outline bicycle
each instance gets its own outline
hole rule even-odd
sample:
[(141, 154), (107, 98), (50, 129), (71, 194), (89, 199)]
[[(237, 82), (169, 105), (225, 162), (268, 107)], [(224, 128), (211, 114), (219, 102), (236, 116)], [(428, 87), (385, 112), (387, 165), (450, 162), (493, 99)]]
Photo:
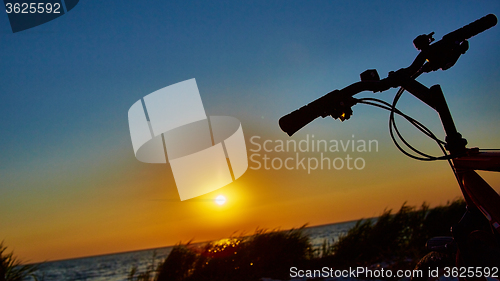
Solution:
[[(447, 160), (454, 173), (467, 206), (464, 216), (452, 229), (452, 237), (436, 237), (429, 240), (426, 245), (431, 252), (418, 263), (417, 267), (430, 269), (437, 265), (448, 266), (448, 270), (455, 270), (457, 277), (462, 280), (492, 277), (498, 278), (500, 263), (500, 196), (488, 183), (477, 174), (475, 170), (500, 172), (500, 152), (480, 150), (479, 148), (466, 148), (467, 142), (457, 130), (443, 93), (438, 84), (428, 88), (416, 80), (421, 74), (435, 71), (439, 69), (446, 70), (455, 65), (460, 56), (468, 50), (468, 39), (496, 25), (497, 19), (495, 15), (490, 14), (444, 36), (441, 40), (434, 42), (433, 33), (417, 36), (413, 42), (419, 53), (410, 66), (390, 73), (387, 78), (381, 79), (376, 70), (372, 69), (360, 74), (361, 81), (350, 85), (340, 90), (335, 90), (280, 118), (279, 127), (290, 136), (317, 118), (330, 116), (343, 122), (352, 116), (352, 107), (357, 104), (365, 104), (375, 106), (390, 111), (389, 120), (389, 132), (396, 147), (404, 154), (412, 158), (425, 161)], [(439, 139), (421, 123), (397, 109), (396, 104), (405, 90), (419, 99), (437, 112), (446, 135), (445, 142)], [(438, 144), (444, 156), (431, 156), (415, 148), (404, 139), (397, 127), (394, 118), (397, 113)], [(363, 91), (382, 92), (395, 87), (400, 87), (391, 104), (379, 99), (371, 98), (354, 98), (353, 96)], [(486, 274), (485, 268), (496, 268), (496, 275)], [(397, 140), (395, 136), (408, 148), (413, 152), (408, 152)], [(453, 256), (453, 263), (449, 260), (449, 256)], [(462, 267), (466, 269), (465, 274), (461, 272)], [(472, 267), (473, 273), (468, 272)], [(444, 256), (448, 257), (447, 262)]]

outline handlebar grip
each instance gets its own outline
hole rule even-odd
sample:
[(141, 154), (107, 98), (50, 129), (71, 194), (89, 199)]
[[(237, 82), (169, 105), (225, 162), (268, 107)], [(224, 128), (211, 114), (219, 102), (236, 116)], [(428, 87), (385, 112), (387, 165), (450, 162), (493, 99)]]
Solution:
[(279, 119), (279, 124), (280, 128), (290, 136), (311, 122), (315, 119), (319, 117), (325, 117), (332, 114), (336, 103), (339, 102), (342, 97), (339, 90), (335, 90), (323, 96), (300, 108), (284, 116)]
[(306, 105), (284, 116), (279, 119), (279, 125), (282, 130), (290, 136), (291, 136), (296, 132), (317, 118), (321, 115), (309, 105)]
[(496, 25), (497, 23), (497, 17), (493, 14), (489, 14), (471, 23), (444, 36), (443, 35), (443, 40), (448, 41), (456, 42), (460, 42), (470, 38)]

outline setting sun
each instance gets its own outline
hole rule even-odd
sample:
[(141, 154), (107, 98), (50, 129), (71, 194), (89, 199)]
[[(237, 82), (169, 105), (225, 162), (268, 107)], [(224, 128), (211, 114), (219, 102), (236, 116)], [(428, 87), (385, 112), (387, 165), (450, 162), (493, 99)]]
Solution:
[(226, 197), (222, 195), (220, 195), (216, 197), (215, 201), (218, 205), (222, 205), (225, 204), (226, 200)]

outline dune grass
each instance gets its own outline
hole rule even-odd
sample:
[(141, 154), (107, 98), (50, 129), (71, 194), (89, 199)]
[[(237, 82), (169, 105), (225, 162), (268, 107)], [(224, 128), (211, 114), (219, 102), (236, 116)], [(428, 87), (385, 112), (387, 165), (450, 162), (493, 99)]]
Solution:
[(350, 266), (369, 266), (380, 264), (393, 269), (412, 269), (418, 260), (426, 254), (425, 243), (430, 237), (449, 235), (451, 226), (459, 221), (465, 209), (465, 203), (459, 199), (446, 205), (431, 209), (425, 203), (419, 208), (404, 205), (394, 215), (391, 210), (384, 211), (381, 216), (375, 219), (359, 220), (356, 225), (336, 241), (327, 241), (317, 249), (313, 248), (308, 236), (304, 234), (303, 227), (286, 231), (271, 231), (259, 230), (253, 235), (245, 237), (233, 237), (209, 243), (202, 247), (195, 247), (189, 243), (176, 245), (164, 262), (158, 266), (156, 277), (149, 280), (166, 281), (201, 281), (210, 280), (229, 281), (238, 280), (242, 281), (259, 280), (263, 277), (285, 280), (289, 279), (290, 267), (318, 269), (324, 266), (341, 269)]
[(37, 277), (34, 273), (37, 269), (36, 265), (23, 265), (21, 261), (15, 256), (13, 252), (8, 253), (6, 252), (7, 248), (1, 241), (0, 244), (0, 281), (18, 281), (25, 280), (30, 277), (37, 281)]
[(384, 262), (395, 268), (406, 269), (413, 268), (418, 260), (426, 254), (425, 244), (428, 239), (435, 236), (451, 236), (451, 227), (459, 221), (465, 210), (465, 204), (463, 200), (456, 200), (446, 205), (430, 209), (425, 203), (418, 209), (404, 204), (397, 213), (393, 214), (391, 210), (387, 210), (377, 219), (361, 220), (332, 246), (333, 255), (327, 257), (328, 261), (340, 266), (366, 266)]
[(280, 279), (287, 278), (291, 264), (298, 265), (303, 264), (307, 259), (312, 258), (313, 251), (308, 236), (303, 233), (302, 228), (285, 231), (272, 231), (258, 230), (254, 235), (246, 237), (234, 237), (210, 243), (200, 248), (189, 245), (176, 245), (161, 267), (157, 280), (194, 281), (217, 280), (223, 281), (228, 280), (257, 280), (262, 276)]

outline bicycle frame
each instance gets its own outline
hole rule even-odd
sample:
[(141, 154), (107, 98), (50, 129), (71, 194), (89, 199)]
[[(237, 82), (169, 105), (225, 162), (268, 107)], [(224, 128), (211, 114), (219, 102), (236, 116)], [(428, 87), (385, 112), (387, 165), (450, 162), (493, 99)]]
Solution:
[(485, 181), (474, 170), (495, 171), (500, 172), (500, 152), (480, 152), (478, 148), (468, 149), (465, 147), (467, 142), (457, 130), (443, 94), (439, 85), (432, 86), (430, 89), (415, 80), (411, 79), (404, 82), (402, 87), (438, 112), (441, 121), (446, 134), (446, 147), (452, 155), (458, 155), (452, 159), (453, 165), (457, 173), (457, 179), (466, 202), (468, 206), (478, 208), (490, 222), (497, 232), (500, 232), (500, 195)]
[[(466, 155), (458, 157), (452, 160), (456, 174), (462, 193), (467, 205), (467, 210), (461, 220), (452, 229), (454, 239), (458, 248), (456, 260), (457, 266), (461, 266), (465, 265), (472, 266), (496, 266), (500, 263), (499, 250), (498, 246), (500, 239), (500, 230), (499, 226), (500, 212), (500, 196), (475, 170), (494, 171), (498, 172), (500, 169), (500, 152), (482, 152), (477, 148), (466, 150)], [(486, 218), (491, 229), (485, 229)]]
[(462, 190), (463, 195), (466, 201), (467, 205), (473, 205), (477, 207), (490, 222), (498, 233), (500, 229), (500, 195), (483, 179), (474, 170), (493, 171), (500, 172), (500, 152), (480, 152), (479, 149), (471, 149), (467, 151), (467, 156), (459, 157), (453, 160), (453, 164), (457, 172), (458, 179)]

